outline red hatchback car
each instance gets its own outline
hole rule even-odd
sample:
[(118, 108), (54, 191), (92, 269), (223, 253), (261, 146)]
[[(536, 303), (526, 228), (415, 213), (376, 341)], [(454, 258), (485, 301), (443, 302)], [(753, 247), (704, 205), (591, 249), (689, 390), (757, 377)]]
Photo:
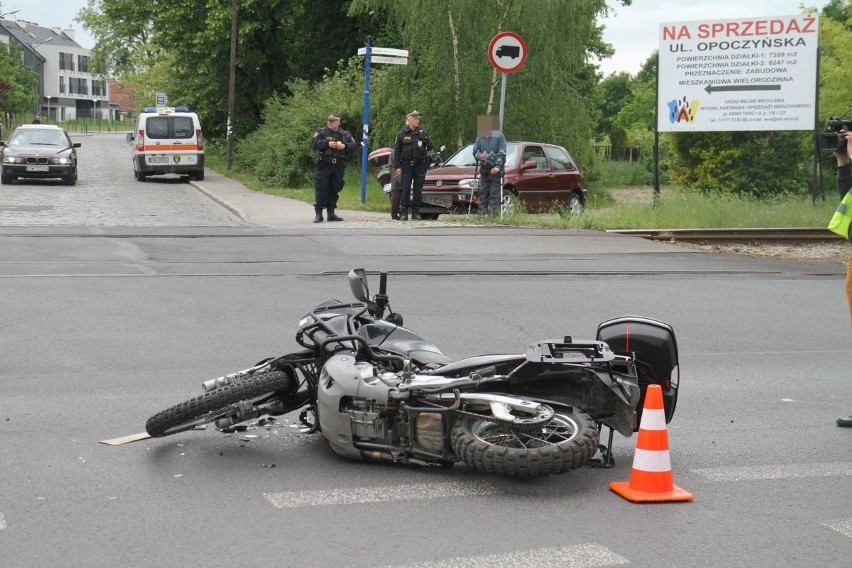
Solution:
[[(585, 177), (568, 151), (560, 146), (535, 142), (508, 142), (504, 181), (503, 213), (512, 213), (518, 201), (529, 211), (545, 211), (560, 205), (576, 214), (582, 210), (586, 201)], [(440, 167), (427, 171), (422, 197), (421, 214), (433, 218), (443, 213), (476, 211), (478, 203), (478, 186), (476, 160), (472, 155), (472, 144), (459, 150)]]

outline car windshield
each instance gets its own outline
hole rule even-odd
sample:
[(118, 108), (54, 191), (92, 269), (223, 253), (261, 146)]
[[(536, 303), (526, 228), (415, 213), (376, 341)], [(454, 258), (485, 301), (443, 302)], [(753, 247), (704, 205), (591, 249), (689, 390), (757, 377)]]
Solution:
[[(473, 144), (469, 144), (451, 156), (443, 165), (445, 167), (463, 167), (476, 165), (476, 160), (472, 152), (473, 148)], [(516, 159), (518, 148), (518, 144), (514, 143), (508, 143), (507, 148), (506, 166), (510, 166), (514, 164)]]
[(56, 130), (48, 130), (34, 129), (32, 130), (19, 130), (13, 133), (9, 140), (8, 144), (12, 146), (44, 145), (53, 146), (68, 146), (67, 139), (62, 131)]

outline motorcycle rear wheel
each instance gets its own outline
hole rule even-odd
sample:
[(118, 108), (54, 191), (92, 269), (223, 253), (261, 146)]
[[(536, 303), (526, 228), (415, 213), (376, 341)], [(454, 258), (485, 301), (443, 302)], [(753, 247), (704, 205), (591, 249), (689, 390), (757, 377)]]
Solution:
[(244, 401), (259, 401), (274, 396), (278, 393), (292, 393), (298, 386), (294, 377), (284, 371), (274, 370), (240, 378), (230, 384), (208, 392), (173, 406), (149, 418), (146, 424), (146, 432), (153, 437), (160, 437), (182, 432), (203, 424), (207, 424), (234, 412), (233, 406)]
[(517, 431), (505, 424), (485, 419), (470, 417), (463, 418), (455, 426), (452, 433), (452, 446), (455, 453), (465, 464), (479, 471), (512, 477), (533, 477), (564, 473), (580, 467), (589, 461), (597, 451), (599, 431), (595, 422), (584, 413), (559, 408), (551, 421), (535, 431)]

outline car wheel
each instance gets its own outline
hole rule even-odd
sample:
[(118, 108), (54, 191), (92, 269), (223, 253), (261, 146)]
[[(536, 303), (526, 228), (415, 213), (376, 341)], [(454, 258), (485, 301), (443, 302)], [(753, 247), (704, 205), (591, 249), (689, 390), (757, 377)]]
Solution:
[(138, 171), (135, 172), (135, 176), (138, 181), (143, 182), (145, 181), (147, 176), (144, 172), (136, 170)]
[(73, 186), (76, 184), (77, 178), (77, 173), (76, 168), (71, 175), (62, 178), (64, 183), (67, 185)]
[(569, 198), (568, 203), (568, 207), (569, 211), (572, 216), (577, 216), (583, 213), (584, 207), (582, 200), (580, 196), (577, 192), (572, 192)]
[(501, 206), (501, 214), (504, 216), (509, 216), (513, 215), (518, 212), (518, 199), (516, 195), (509, 190), (505, 190), (503, 196)]
[(193, 176), (191, 176), (191, 179), (193, 179), (197, 181), (203, 181), (205, 176), (205, 174), (204, 170), (200, 170), (196, 172), (195, 171)]
[(3, 173), (0, 177), (0, 183), (5, 184), (3, 185), (10, 184), (13, 182), (15, 178), (13, 176)]

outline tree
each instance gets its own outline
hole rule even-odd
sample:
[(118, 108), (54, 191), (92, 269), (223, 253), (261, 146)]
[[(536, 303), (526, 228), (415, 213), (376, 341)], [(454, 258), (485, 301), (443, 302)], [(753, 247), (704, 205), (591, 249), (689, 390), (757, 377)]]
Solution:
[[(201, 115), (209, 136), (223, 136), (225, 128), (231, 9), (229, 0), (212, 0), (205, 2), (137, 2), (133, 0), (89, 0), (88, 6), (77, 17), (97, 40), (95, 51), (101, 61), (127, 82), (143, 84), (143, 90), (161, 89), (167, 92), (171, 102), (192, 107)], [(374, 15), (347, 17), (348, 2), (336, 0), (239, 0), (236, 84), (236, 135), (241, 136), (257, 127), (265, 101), (276, 92), (286, 93), (289, 80), (301, 78), (315, 81), (321, 79), (327, 67), (334, 68), (339, 61), (352, 56), (373, 28)]]
[(22, 113), (31, 110), (36, 100), (36, 93), (38, 76), (35, 71), (23, 64), (21, 47), (15, 42), (10, 42), (8, 49), (0, 46), (0, 112), (7, 113)]
[(598, 83), (595, 90), (595, 113), (597, 118), (594, 132), (596, 139), (604, 138), (610, 134), (617, 116), (623, 107), (630, 101), (633, 79), (628, 72), (612, 73)]
[(474, 139), (476, 115), (496, 113), (499, 78), (488, 62), (487, 49), (491, 37), (510, 27), (524, 38), (530, 53), (524, 68), (509, 77), (504, 130), (509, 138), (543, 140), (563, 145), (571, 149), (582, 164), (591, 161), (591, 94), (597, 81), (596, 68), (588, 59), (610, 53), (595, 19), (608, 11), (606, 0), (542, 0), (532, 5), (520, 0), (497, 0), (484, 7), (480, 0), (410, 0), (403, 2), (388, 0), (353, 0), (350, 14), (374, 12), (387, 14), (387, 26), (397, 31), (404, 47), (411, 52), (411, 65), (388, 70), (388, 88), (375, 91), (376, 107), (382, 109), (371, 123), (371, 136), (377, 145), (388, 144), (403, 123), (406, 112), (415, 107), (424, 113), (424, 122), (434, 140), (457, 145)]

